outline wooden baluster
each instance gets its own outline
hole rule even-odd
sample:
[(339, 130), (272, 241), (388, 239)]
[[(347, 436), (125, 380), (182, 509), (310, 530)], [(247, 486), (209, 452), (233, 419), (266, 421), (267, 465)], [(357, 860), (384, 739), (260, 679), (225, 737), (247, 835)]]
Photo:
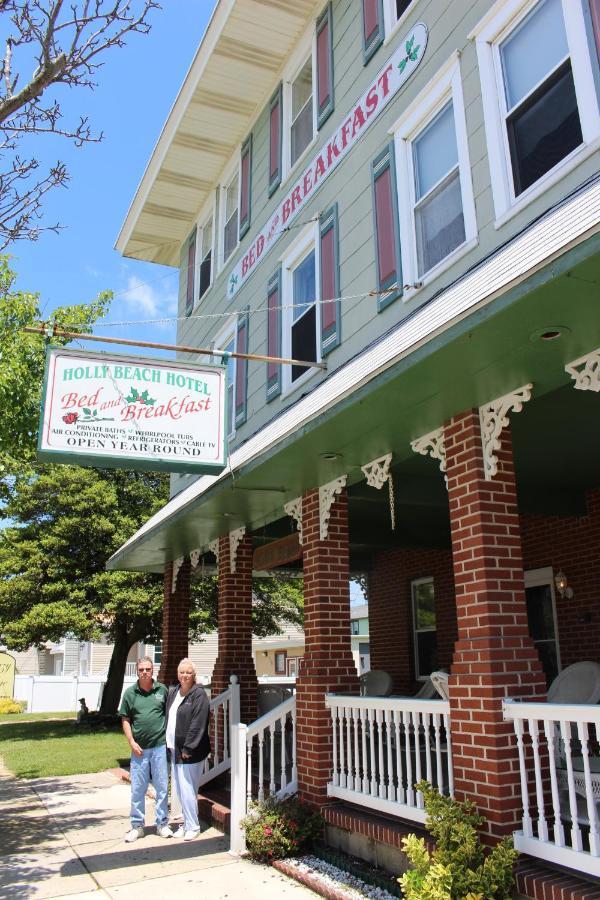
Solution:
[[(420, 735), (420, 714), (417, 712), (413, 712), (412, 716), (415, 751), (415, 783), (419, 783), (422, 778), (421, 744)], [(418, 808), (424, 808), (424, 801), (422, 793), (419, 790), (416, 795), (416, 804)]]
[(354, 739), (354, 790), (358, 792), (362, 792), (362, 785), (360, 761), (359, 748), (359, 710), (356, 708), (352, 708), (353, 727)]
[(340, 786), (340, 777), (338, 765), (338, 754), (337, 731), (338, 707), (334, 705), (331, 707), (332, 725), (333, 763), (333, 782), (334, 786)]
[(534, 762), (534, 768), (538, 822), (537, 830), (539, 839), (545, 842), (548, 842), (548, 828), (545, 813), (541, 765), (539, 750), (539, 735), (538, 720), (529, 718), (528, 722), (532, 743)]
[(252, 800), (252, 747), (253, 739), (251, 736), (247, 741), (246, 779), (247, 783), (246, 785), (247, 803), (248, 805)]
[(406, 799), (407, 805), (415, 807), (415, 798), (412, 761), (411, 740), (411, 715), (409, 711), (403, 711), (402, 718), (405, 734), (405, 750), (406, 772), (407, 783), (406, 786)]
[(560, 847), (565, 847), (565, 840), (564, 827), (561, 820), (560, 799), (557, 777), (556, 766), (556, 759), (558, 751), (556, 739), (556, 723), (551, 720), (544, 720), (544, 732), (546, 737), (548, 748), (549, 766), (554, 824), (553, 828), (554, 836), (554, 842)]
[(213, 716), (215, 736), (214, 761), (214, 765), (215, 767), (219, 764), (220, 760), (220, 749), (221, 741), (220, 743), (219, 724), (219, 708), (215, 707), (213, 711)]
[(382, 725), (383, 721), (383, 711), (378, 709), (376, 713), (377, 727), (378, 761), (378, 796), (381, 798), (385, 798), (385, 782), (384, 759), (383, 736), (383, 729)]
[(259, 779), (258, 798), (259, 802), (264, 801), (264, 759), (263, 755), (264, 743), (264, 729), (258, 733), (259, 770), (258, 775)]
[(362, 783), (361, 790), (363, 794), (367, 795), (369, 792), (368, 769), (367, 744), (367, 732), (368, 728), (367, 719), (367, 713), (365, 709), (361, 707), (360, 710), (361, 736), (361, 749), (362, 755), (361, 759), (362, 767)]
[(433, 713), (432, 718), (434, 731), (435, 743), (436, 773), (436, 787), (440, 794), (444, 794), (444, 773), (442, 765), (442, 754), (440, 728), (441, 726), (441, 716), (437, 713)]
[(344, 788), (347, 786), (347, 779), (345, 757), (345, 717), (346, 711), (345, 707), (340, 707), (339, 732), (339, 744), (340, 766), (340, 786)]
[(431, 735), (430, 731), (431, 727), (431, 721), (430, 714), (422, 711), (421, 716), (425, 744), (426, 764), (426, 780), (433, 785), (433, 775), (431, 749)]
[(589, 756), (589, 734), (588, 723), (582, 722), (578, 722), (578, 735), (582, 749), (584, 777), (588, 816), (590, 827), (590, 851), (593, 856), (600, 856), (600, 840), (596, 802), (593, 791), (593, 786), (591, 776)]
[(522, 821), (524, 835), (528, 837), (533, 837), (532, 821), (529, 809), (529, 796), (523, 738), (524, 736), (524, 724), (523, 720), (515, 719), (514, 724), (518, 750), (520, 774), (523, 815)]
[(369, 708), (368, 713), (369, 726), (370, 748), (370, 790), (371, 796), (377, 796), (376, 764), (375, 749), (375, 711)]
[(347, 753), (347, 778), (346, 785), (349, 790), (354, 790), (354, 771), (355, 765), (352, 753), (352, 718), (353, 712), (352, 707), (348, 707), (345, 709), (346, 719), (346, 731)]
[(577, 798), (574, 785), (574, 779), (572, 757), (572, 746), (571, 723), (566, 721), (560, 721), (561, 735), (565, 750), (567, 770), (567, 780), (569, 796), (569, 805), (571, 817), (571, 843), (573, 850), (582, 851), (582, 836), (577, 813)]
[(269, 791), (271, 795), (274, 795), (276, 790), (275, 781), (275, 738), (276, 722), (274, 722), (269, 726), (270, 734), (270, 776)]
[(401, 710), (394, 710), (394, 720), (396, 747), (396, 774), (397, 782), (396, 799), (398, 803), (406, 803), (406, 794), (403, 775), (402, 752), (401, 727)]
[(385, 730), (387, 750), (387, 800), (396, 800), (396, 788), (395, 790), (392, 756), (392, 714), (391, 710), (384, 710), (385, 724)]
[(224, 760), (229, 759), (229, 701), (226, 699), (223, 704), (222, 711), (224, 726), (224, 740), (223, 744)]
[(447, 751), (447, 763), (448, 785), (448, 792), (449, 796), (454, 797), (454, 791), (453, 763), (452, 754), (451, 736), (450, 725), (450, 716), (446, 712), (443, 716), (444, 728), (446, 737)]
[(280, 779), (280, 789), (282, 790), (286, 787), (287, 783), (286, 749), (286, 741), (288, 716), (286, 714), (280, 718), (281, 728), (280, 764), (280, 770), (281, 774)]

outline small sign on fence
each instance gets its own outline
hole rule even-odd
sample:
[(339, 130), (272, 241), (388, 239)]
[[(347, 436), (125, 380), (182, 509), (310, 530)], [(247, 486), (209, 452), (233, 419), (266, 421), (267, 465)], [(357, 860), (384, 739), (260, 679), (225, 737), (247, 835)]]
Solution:
[(7, 697), (12, 699), (14, 691), (15, 669), (16, 663), (15, 658), (4, 652), (0, 652), (0, 697)]

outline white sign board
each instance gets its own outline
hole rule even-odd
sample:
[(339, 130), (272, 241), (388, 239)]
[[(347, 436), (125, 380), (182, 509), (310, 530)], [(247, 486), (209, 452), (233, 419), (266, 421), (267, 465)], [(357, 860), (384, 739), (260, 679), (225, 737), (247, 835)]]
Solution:
[(48, 348), (38, 443), (38, 454), (42, 460), (90, 466), (176, 472), (219, 473), (225, 466), (227, 450), (225, 428), (226, 369), (217, 365), (198, 365), (148, 358), (56, 348)]

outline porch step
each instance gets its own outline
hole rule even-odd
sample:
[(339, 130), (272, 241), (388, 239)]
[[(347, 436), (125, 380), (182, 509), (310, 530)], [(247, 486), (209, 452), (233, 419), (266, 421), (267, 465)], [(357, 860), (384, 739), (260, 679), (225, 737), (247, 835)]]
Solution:
[[(425, 838), (429, 851), (433, 850), (435, 845), (428, 834), (416, 824), (368, 812), (362, 808), (345, 802), (339, 802), (326, 807), (322, 811), (327, 827), (327, 842), (352, 855), (358, 856), (373, 864), (397, 873), (405, 871), (408, 862), (401, 848), (403, 837), (413, 833)], [(517, 863), (516, 876), (516, 896), (521, 900), (600, 900), (600, 882), (585, 878), (571, 871), (546, 865), (526, 855), (521, 855)]]
[(198, 797), (198, 801), (199, 817), (201, 821), (205, 822), (223, 833), (228, 835), (230, 828), (230, 811), (231, 801), (229, 788), (223, 786), (207, 784), (201, 788)]

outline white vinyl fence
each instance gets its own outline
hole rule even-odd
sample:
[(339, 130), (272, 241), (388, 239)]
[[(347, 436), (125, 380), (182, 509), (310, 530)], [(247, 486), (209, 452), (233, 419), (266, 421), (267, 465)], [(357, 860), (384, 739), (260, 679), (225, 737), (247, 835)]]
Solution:
[[(89, 710), (96, 711), (99, 707), (106, 678), (101, 676), (66, 676), (44, 675), (15, 675), (14, 700), (27, 702), (27, 712), (76, 712), (80, 709), (79, 700), (83, 697)], [(135, 676), (124, 679), (123, 691), (135, 682)]]

